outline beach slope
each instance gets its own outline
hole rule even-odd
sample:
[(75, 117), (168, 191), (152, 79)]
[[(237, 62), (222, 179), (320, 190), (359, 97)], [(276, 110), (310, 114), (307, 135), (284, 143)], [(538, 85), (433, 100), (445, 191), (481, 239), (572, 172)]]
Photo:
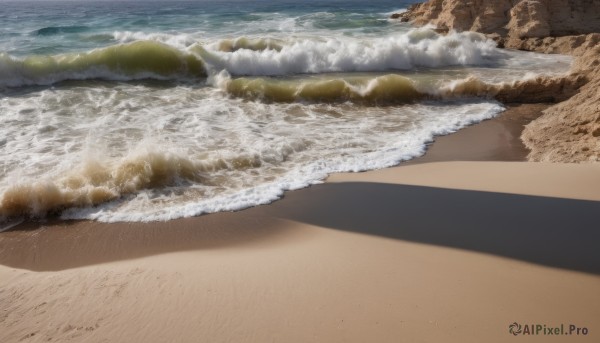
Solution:
[[(600, 209), (600, 167), (596, 164), (545, 164), (525, 162), (431, 161), (431, 157), (396, 168), (363, 173), (333, 175), (325, 184), (289, 193), (275, 204), (232, 213), (221, 213), (161, 223), (50, 222), (22, 224), (21, 229), (0, 234), (0, 340), (4, 342), (23, 341), (93, 341), (263, 342), (267, 341), (396, 342), (400, 340), (434, 342), (504, 342), (513, 338), (507, 329), (511, 323), (570, 324), (589, 328), (589, 334), (576, 339), (584, 343), (598, 340), (595, 326), (600, 318), (600, 255), (598, 248), (597, 214)], [(468, 128), (433, 145), (430, 151), (451, 160), (478, 140), (482, 148), (510, 140), (498, 119)], [(529, 336), (526, 341), (546, 342), (546, 336)]]

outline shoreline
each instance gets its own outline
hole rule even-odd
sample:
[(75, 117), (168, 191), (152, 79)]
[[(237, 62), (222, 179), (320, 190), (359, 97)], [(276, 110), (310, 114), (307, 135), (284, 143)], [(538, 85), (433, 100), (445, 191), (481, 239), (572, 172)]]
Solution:
[[(423, 155), (384, 169), (392, 169), (415, 164), (448, 161), (525, 161), (529, 151), (519, 137), (526, 125), (542, 115), (542, 111), (552, 105), (546, 103), (530, 104), (508, 103), (503, 104), (507, 109), (495, 117), (470, 125), (450, 134), (436, 136), (433, 142), (428, 143), (426, 151)], [(148, 224), (158, 224), (188, 219), (199, 218), (220, 213), (232, 213), (249, 210), (255, 207), (268, 206), (284, 199), (286, 195), (303, 189), (287, 191), (283, 197), (269, 204), (252, 206), (238, 211), (226, 211), (203, 214), (199, 216), (173, 219), (165, 222), (161, 221), (145, 223), (141, 222), (127, 222), (107, 223), (90, 220), (66, 220), (54, 217), (33, 220), (27, 219), (8, 225), (4, 228), (0, 228), (0, 233), (12, 231), (26, 231), (41, 227), (57, 225), (64, 223), (96, 223), (106, 225), (114, 224), (118, 225), (132, 223), (143, 225)], [(337, 174), (354, 174), (350, 173), (332, 173), (322, 181), (327, 182), (333, 176)], [(358, 172), (357, 174), (370, 173), (379, 169)], [(306, 187), (319, 187), (319, 184)], [(467, 142), (476, 141), (476, 145)]]
[[(412, 164), (433, 162), (454, 161), (526, 161), (529, 150), (521, 140), (520, 136), (525, 126), (542, 115), (542, 112), (553, 104), (541, 103), (531, 104), (505, 103), (506, 110), (494, 118), (471, 125), (451, 134), (435, 137), (435, 141), (429, 145), (424, 155), (404, 162), (394, 168)], [(477, 144), (471, 144), (467, 142), (477, 142)]]
[[(265, 223), (276, 217), (270, 209), (279, 207), (290, 208), (287, 199), (299, 197), (305, 201), (313, 189), (321, 188), (323, 183), (304, 188), (285, 192), (283, 197), (269, 204), (255, 206), (237, 211), (228, 211), (204, 214), (196, 217), (180, 218), (162, 222), (127, 222), (107, 223), (89, 220), (65, 220), (58, 218), (50, 218), (39, 220), (25, 220), (0, 233), (0, 241), (8, 239), (7, 243), (0, 251), (0, 265), (7, 265), (34, 270), (55, 270), (74, 267), (68, 256), (62, 256), (58, 264), (44, 263), (36, 257), (32, 260), (27, 248), (19, 246), (39, 234), (52, 241), (64, 239), (59, 235), (67, 235), (71, 241), (81, 238), (93, 245), (96, 240), (104, 243), (100, 246), (94, 247), (98, 255), (114, 237), (134, 242), (139, 240), (140, 230), (148, 230), (158, 237), (141, 235), (142, 240), (153, 239), (151, 251), (132, 249), (121, 250), (112, 258), (104, 258), (97, 261), (98, 256), (90, 256), (80, 260), (84, 266), (86, 259), (91, 264), (114, 260), (133, 258), (150, 254), (169, 252), (168, 244), (158, 248), (163, 242), (172, 240), (167, 237), (171, 230), (181, 229), (171, 247), (174, 251), (186, 249), (206, 246), (196, 240), (193, 245), (188, 242), (186, 235), (195, 236), (193, 227), (207, 223), (211, 226), (217, 225), (223, 228), (228, 225), (239, 226), (239, 222), (251, 218), (260, 217), (261, 222)], [(505, 104), (506, 110), (495, 117), (469, 126), (448, 135), (437, 136), (428, 146), (424, 155), (388, 168), (352, 173), (333, 173), (324, 180), (324, 185), (342, 179), (372, 179), (371, 174), (376, 176), (383, 171), (394, 173), (408, 166), (440, 162), (463, 161), (488, 161), (525, 162), (528, 150), (519, 137), (525, 125), (539, 117), (550, 104)], [(84, 250), (73, 251), (67, 246), (56, 249), (51, 243), (49, 249), (44, 254), (52, 255), (56, 250), (70, 253), (87, 255)], [(253, 236), (257, 233), (234, 233), (227, 236), (226, 240), (244, 241), (248, 235)], [(263, 231), (254, 225), (253, 230)], [(98, 236), (98, 230), (102, 230), (102, 234)], [(220, 242), (210, 244), (220, 246)]]
[[(527, 152), (519, 138), (522, 127), (548, 105), (517, 105), (497, 117), (445, 136), (437, 137), (424, 156), (391, 168), (352, 174), (334, 174), (323, 184), (289, 192), (277, 202), (236, 212), (224, 212), (166, 222), (109, 224), (85, 221), (71, 222), (24, 223), (19, 229), (0, 233), (0, 306), (0, 341), (17, 341), (194, 341), (198, 337), (211, 341), (310, 341), (347, 342), (414, 340), (456, 342), (470, 341), (506, 342), (510, 323), (571, 323), (591, 330), (581, 342), (594, 341), (600, 303), (600, 255), (595, 244), (600, 238), (594, 227), (600, 207), (600, 183), (590, 184), (600, 172), (598, 165), (552, 164), (521, 162)], [(530, 340), (544, 342), (544, 335)]]
[[(0, 233), (0, 265), (40, 271), (59, 270), (114, 261), (131, 259), (182, 250), (210, 248), (264, 238), (273, 233), (261, 227), (272, 227), (281, 215), (297, 207), (303, 208), (310, 204), (314, 193), (321, 193), (321, 189), (342, 182), (399, 182), (397, 176), (405, 170), (422, 165), (448, 170), (446, 163), (462, 163), (477, 162), (506, 164), (500, 168), (512, 168), (518, 165), (541, 166), (549, 164), (525, 162), (529, 151), (521, 140), (520, 135), (526, 125), (540, 116), (552, 104), (505, 104), (506, 110), (494, 118), (471, 125), (451, 134), (438, 136), (428, 145), (426, 154), (391, 167), (360, 172), (336, 173), (329, 175), (323, 183), (296, 190), (288, 191), (279, 199), (269, 204), (250, 207), (239, 211), (228, 211), (204, 214), (200, 216), (153, 222), (124, 222), (110, 223), (88, 220), (66, 220), (55, 218), (23, 221)], [(586, 191), (581, 189), (571, 192), (562, 188), (557, 196), (582, 200), (600, 200), (600, 186), (596, 197), (594, 186)], [(432, 179), (417, 184), (426, 186), (434, 184), (452, 184), (447, 177), (440, 175), (445, 181), (439, 183)], [(122, 246), (115, 250), (108, 247), (117, 236)], [(240, 223), (253, 220), (253, 225), (239, 232)], [(210, 242), (203, 242), (201, 237), (208, 232), (198, 227), (206, 227), (211, 238)], [(587, 168), (580, 166), (587, 178), (591, 177), (588, 172), (596, 170), (594, 166)], [(487, 187), (485, 180), (472, 189), (483, 189)], [(87, 246), (71, 245), (74, 241), (85, 241)], [(409, 183), (418, 178), (413, 175), (404, 180)], [(458, 166), (458, 170), (466, 170), (469, 166)], [(79, 256), (77, 261), (72, 260), (71, 255)], [(544, 191), (536, 190), (535, 192), (545, 195)], [(568, 168), (569, 164), (562, 164), (563, 168)], [(460, 175), (451, 176), (460, 179)], [(520, 194), (517, 188), (514, 194)], [(357, 193), (349, 196), (361, 196)], [(140, 240), (145, 244), (137, 244)], [(551, 190), (548, 195), (553, 196)], [(556, 182), (562, 181), (559, 177)]]

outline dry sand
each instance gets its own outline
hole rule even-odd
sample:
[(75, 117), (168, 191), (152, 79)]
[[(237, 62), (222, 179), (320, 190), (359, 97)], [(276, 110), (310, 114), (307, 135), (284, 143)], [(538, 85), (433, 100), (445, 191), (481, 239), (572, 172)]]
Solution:
[[(438, 139), (426, 156), (399, 167), (365, 173), (333, 175), (325, 184), (289, 193), (280, 202), (233, 213), (221, 213), (163, 223), (106, 224), (91, 222), (66, 222), (26, 223), (0, 234), (0, 342), (68, 341), (105, 342), (494, 342), (597, 342), (600, 338), (600, 260), (598, 215), (600, 208), (600, 165), (541, 164), (509, 161), (523, 159), (527, 152), (517, 139), (524, 124), (516, 112), (538, 113), (540, 108), (519, 105), (501, 117)], [(515, 321), (522, 324), (575, 325), (589, 328), (588, 336), (550, 337), (539, 336), (513, 337), (507, 327)]]

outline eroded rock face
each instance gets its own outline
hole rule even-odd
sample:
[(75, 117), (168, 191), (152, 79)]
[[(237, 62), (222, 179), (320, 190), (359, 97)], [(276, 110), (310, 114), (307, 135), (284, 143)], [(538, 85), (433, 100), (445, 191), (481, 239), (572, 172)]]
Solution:
[(571, 73), (563, 78), (551, 78), (543, 77), (522, 81), (509, 85), (495, 86), (467, 82), (460, 86), (468, 88), (466, 93), (491, 95), (500, 101), (513, 102), (563, 101), (545, 110), (544, 115), (526, 126), (521, 138), (531, 151), (528, 158), (532, 161), (571, 162), (600, 162), (600, 0), (431, 0), (425, 3), (414, 6), (402, 16), (417, 25), (434, 24), (440, 29), (461, 31), (468, 30), (480, 32), (495, 40), (502, 47), (547, 53), (571, 54), (576, 57)]
[(549, 21), (551, 18), (547, 5), (539, 1), (531, 0), (533, 1), (523, 1), (519, 3), (510, 10), (510, 20), (507, 27), (509, 30), (509, 36), (517, 37), (521, 39), (526, 38), (545, 37), (550, 35), (551, 29)]
[(580, 75), (587, 79), (587, 83), (581, 87), (577, 93), (569, 99), (547, 109), (543, 116), (527, 125), (521, 137), (525, 144), (531, 151), (528, 158), (533, 161), (572, 162), (600, 162), (600, 34), (589, 35), (585, 45), (591, 45), (576, 61), (573, 72), (569, 77)]
[(402, 17), (412, 19), (417, 26), (431, 23), (441, 28), (463, 31), (468, 30), (517, 38), (536, 38), (550, 36), (564, 36), (600, 32), (600, 0), (432, 0), (412, 7)]

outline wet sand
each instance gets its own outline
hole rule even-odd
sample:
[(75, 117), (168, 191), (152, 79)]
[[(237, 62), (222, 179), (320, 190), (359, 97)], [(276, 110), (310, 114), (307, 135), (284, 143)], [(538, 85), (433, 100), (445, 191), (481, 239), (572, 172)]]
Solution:
[[(362, 173), (333, 175), (323, 184), (285, 194), (285, 198), (272, 204), (231, 213), (220, 213), (162, 223), (129, 223), (111, 224), (83, 221), (27, 222), (0, 234), (0, 342), (25, 341), (195, 341), (376, 342), (418, 341), (431, 342), (505, 342), (515, 338), (507, 332), (510, 323), (560, 325), (573, 324), (590, 329), (588, 336), (570, 337), (574, 341), (597, 341), (600, 317), (600, 258), (597, 214), (600, 208), (600, 165), (539, 164), (522, 162), (528, 152), (518, 138), (524, 124), (538, 116), (546, 105), (513, 105), (502, 116), (437, 139), (424, 156), (394, 168)], [(547, 342), (548, 336), (528, 336), (521, 340)]]

